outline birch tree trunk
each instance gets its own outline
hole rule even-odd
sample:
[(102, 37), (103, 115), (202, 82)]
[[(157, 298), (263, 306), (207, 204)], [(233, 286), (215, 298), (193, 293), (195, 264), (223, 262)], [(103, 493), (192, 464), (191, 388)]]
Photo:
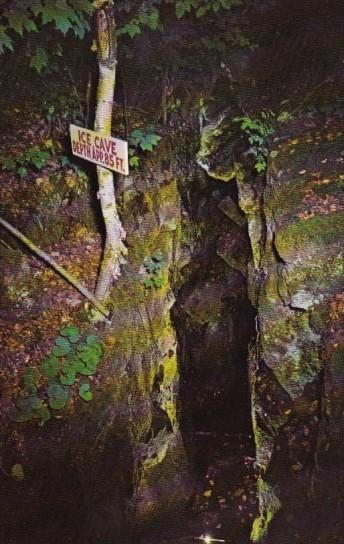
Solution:
[[(117, 50), (116, 28), (112, 1), (104, 2), (97, 0), (94, 4), (97, 9), (96, 15), (97, 33), (97, 45), (99, 69), (99, 78), (97, 96), (97, 104), (94, 129), (107, 136), (111, 136), (111, 127), (114, 91), (116, 78)], [(126, 235), (118, 215), (116, 201), (113, 174), (110, 170), (97, 166), (97, 171), (99, 191), (98, 195), (106, 230), (106, 236), (103, 257), (95, 291), (96, 300), (105, 300), (112, 280), (120, 276), (120, 265), (125, 262), (124, 256), (127, 252), (126, 248), (123, 243)]]

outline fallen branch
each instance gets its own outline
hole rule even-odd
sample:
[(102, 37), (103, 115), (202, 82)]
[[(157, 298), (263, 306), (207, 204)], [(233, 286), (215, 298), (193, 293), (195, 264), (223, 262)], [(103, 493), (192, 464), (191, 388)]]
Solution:
[(90, 291), (65, 269), (61, 266), (50, 256), (37, 246), (28, 238), (4, 219), (0, 217), (0, 225), (2, 226), (18, 239), (36, 255), (52, 267), (53, 270), (59, 274), (69, 283), (74, 287), (86, 298), (106, 317), (108, 317), (109, 312), (95, 297)]

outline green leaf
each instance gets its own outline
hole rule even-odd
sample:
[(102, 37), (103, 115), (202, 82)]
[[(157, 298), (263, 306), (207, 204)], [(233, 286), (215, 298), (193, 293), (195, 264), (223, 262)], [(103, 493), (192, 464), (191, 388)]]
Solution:
[(265, 160), (264, 159), (260, 159), (262, 160), (257, 161), (255, 165), (255, 168), (258, 173), (261, 173), (265, 171), (267, 167), (267, 164)]
[(61, 337), (57, 337), (57, 339), (55, 341), (56, 346), (60, 347), (69, 348), (70, 348), (70, 344), (68, 339), (60, 336)]
[(73, 385), (75, 383), (76, 379), (76, 374), (72, 372), (65, 374), (61, 374), (60, 379), (61, 384), (67, 386)]
[(37, 410), (41, 409), (43, 405), (43, 401), (36, 396), (38, 395), (31, 394), (33, 395), (29, 395), (28, 399), (30, 404), (30, 406), (32, 409), (33, 410)]
[(25, 397), (19, 397), (16, 402), (16, 407), (20, 410), (24, 412), (28, 411), (32, 411), (38, 409), (42, 404), (42, 400), (38, 398), (36, 394), (30, 394), (29, 396)]
[(37, 414), (41, 419), (39, 425), (42, 426), (48, 421), (51, 419), (51, 414), (49, 408), (46, 406), (42, 406), (38, 411), (37, 409)]
[(60, 410), (64, 408), (66, 404), (69, 399), (69, 393), (68, 389), (57, 384), (49, 386), (47, 391), (49, 400), (48, 401), (51, 408), (55, 410)]
[(0, 54), (4, 52), (4, 48), (6, 48), (12, 51), (13, 51), (13, 42), (9, 35), (7, 33), (7, 29), (4, 25), (0, 25)]
[(79, 386), (79, 395), (81, 399), (87, 402), (91, 401), (93, 397), (92, 391), (90, 389), (90, 384), (86, 383), (83, 384)]
[[(71, 161), (69, 157), (65, 155), (63, 155), (60, 160), (62, 168), (63, 167), (67, 165), (70, 165), (71, 163)], [(62, 334), (61, 330), (60, 333), (61, 334)], [(68, 336), (68, 335), (69, 334), (65, 335)], [(64, 328), (63, 330), (65, 330)]]
[(130, 143), (134, 146), (137, 147), (144, 137), (144, 133), (143, 130), (139, 129), (136, 129), (132, 131), (129, 138)]
[(54, 347), (52, 350), (52, 354), (57, 357), (61, 357), (66, 355), (71, 351), (71, 347), (69, 344), (68, 346), (60, 347)]
[(72, 6), (76, 12), (84, 12), (87, 14), (91, 14), (95, 9), (94, 5), (93, 5), (91, 0), (70, 0), (69, 2)]
[(64, 389), (56, 383), (49, 386), (47, 391), (48, 397), (53, 398), (59, 396), (64, 396)]
[(27, 168), (26, 168), (22, 166), (17, 169), (17, 172), (20, 177), (20, 178), (24, 178), (27, 174), (28, 172)]
[(286, 122), (293, 118), (292, 114), (287, 111), (283, 111), (278, 115), (277, 120), (279, 122)]
[(24, 384), (25, 388), (30, 389), (31, 389), (36, 386), (39, 380), (40, 376), (39, 371), (35, 368), (28, 368), (25, 370), (24, 377)]
[(84, 365), (82, 361), (80, 360), (78, 356), (73, 353), (71, 353), (67, 356), (67, 360), (65, 362), (62, 370), (64, 374), (69, 374), (78, 373), (80, 370)]
[(176, 2), (176, 15), (178, 19), (182, 18), (185, 14), (190, 12), (191, 10), (191, 4), (190, 0), (180, 0)]
[(142, 150), (144, 151), (148, 150), (149, 151), (153, 151), (153, 147), (156, 146), (161, 139), (161, 137), (155, 134), (147, 134), (144, 138), (139, 144)]
[(67, 402), (62, 399), (56, 398), (50, 398), (49, 401), (49, 405), (51, 409), (56, 410), (61, 410), (65, 408), (66, 403)]
[(100, 352), (95, 349), (91, 347), (90, 348), (86, 350), (81, 353), (80, 358), (87, 366), (94, 366), (98, 364), (100, 359)]
[(199, 17), (197, 18), (204, 16), (208, 10), (209, 9), (208, 6), (204, 5), (199, 7), (196, 12), (196, 17)]
[(25, 9), (18, 6), (9, 10), (5, 10), (3, 15), (7, 18), (8, 22), (8, 27), (15, 31), (15, 32), (21, 36), (23, 36), (24, 29), (30, 32), (37, 32), (37, 27), (35, 23), (30, 16), (30, 13)]
[(152, 7), (148, 13), (147, 22), (147, 26), (152, 30), (156, 30), (158, 26), (159, 22), (159, 12), (157, 8), (153, 7)]
[[(64, 337), (67, 337), (80, 335), (80, 330), (78, 327), (72, 326), (68, 326), (70, 327), (66, 327), (60, 330), (60, 335)], [(64, 157), (68, 160), (69, 161), (68, 157)]]
[(97, 345), (101, 347), (101, 342), (97, 336), (95, 335), (87, 335), (86, 340), (86, 344), (92, 346)]
[[(43, 375), (47, 377), (55, 377), (58, 373), (60, 369), (61, 365), (61, 364), (60, 360), (56, 357), (52, 356), (42, 362), (40, 366), (40, 370)], [(57, 349), (61, 349), (59, 348), (54, 348)]]
[(144, 280), (143, 284), (146, 289), (150, 289), (150, 288), (154, 287), (154, 283), (153, 278), (148, 278)]
[(51, 156), (49, 151), (41, 150), (28, 150), (27, 155), (27, 161), (31, 163), (33, 165), (39, 170), (40, 170), (44, 167), (47, 162), (51, 157)]
[(160, 289), (163, 285), (164, 281), (163, 277), (157, 277), (153, 278), (153, 284), (156, 289)]
[(153, 260), (159, 262), (163, 261), (163, 256), (161, 252), (156, 252), (158, 253), (155, 253), (152, 257)]
[[(48, 65), (48, 60), (49, 62), (48, 56), (46, 50), (41, 47), (38, 47), (35, 52), (31, 59), (30, 63), (30, 67), (35, 69), (38, 73), (41, 73), (43, 69), (47, 67)], [(1, 34), (0, 36), (0, 41), (1, 39)], [(1, 46), (1, 41), (0, 44)]]
[(218, 12), (221, 6), (221, 4), (219, 0), (215, 0), (214, 2), (213, 0), (212, 7), (213, 11), (216, 13)]
[(131, 22), (129, 23), (128, 23), (118, 30), (118, 35), (128, 34), (131, 38), (141, 33), (141, 29), (137, 22)]
[(80, 375), (89, 376), (96, 374), (97, 368), (94, 366), (84, 364), (79, 370)]
[(136, 155), (132, 155), (129, 159), (129, 163), (130, 167), (134, 168), (138, 168), (140, 164), (140, 160), (138, 156)]

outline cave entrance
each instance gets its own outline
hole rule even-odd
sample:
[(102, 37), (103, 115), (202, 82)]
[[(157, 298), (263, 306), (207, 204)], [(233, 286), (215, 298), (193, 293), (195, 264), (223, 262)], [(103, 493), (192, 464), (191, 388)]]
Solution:
[[(187, 279), (178, 291), (173, 311), (174, 324), (177, 333), (180, 377), (179, 404), (181, 427), (185, 445), (194, 472), (196, 483), (196, 493), (192, 509), (203, 531), (221, 538), (231, 536), (243, 541), (248, 537), (251, 523), (256, 511), (256, 497), (254, 467), (255, 452), (252, 429), (250, 393), (248, 379), (248, 347), (254, 335), (254, 325), (255, 313), (248, 297), (244, 261), (250, 259), (250, 247), (246, 223), (240, 217), (235, 185), (208, 180), (196, 186), (194, 194), (190, 192), (193, 202), (188, 212), (199, 236), (194, 243), (190, 261), (182, 272)], [(236, 205), (238, 218), (232, 213)], [(231, 208), (230, 217), (225, 213)]]

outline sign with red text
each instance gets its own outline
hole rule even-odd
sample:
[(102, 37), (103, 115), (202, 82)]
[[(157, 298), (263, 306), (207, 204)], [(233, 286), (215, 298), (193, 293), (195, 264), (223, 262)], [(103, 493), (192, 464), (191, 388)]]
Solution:
[(72, 150), (73, 154), (79, 157), (111, 170), (118, 172), (125, 175), (129, 175), (128, 156), (128, 142), (117, 138), (109, 137), (95, 131), (73, 125), (70, 125), (70, 131)]

